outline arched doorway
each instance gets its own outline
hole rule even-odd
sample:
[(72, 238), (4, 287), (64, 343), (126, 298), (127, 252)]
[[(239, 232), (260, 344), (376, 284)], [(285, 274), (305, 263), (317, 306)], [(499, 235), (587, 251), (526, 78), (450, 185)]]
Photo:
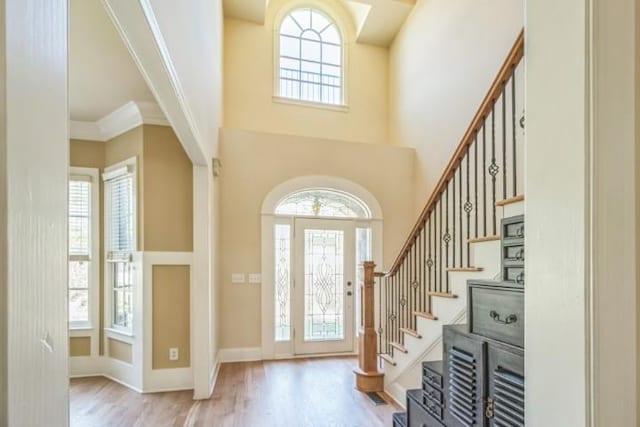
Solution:
[(352, 353), (356, 352), (355, 321), (359, 308), (358, 284), (360, 279), (360, 269), (356, 267), (366, 260), (377, 259), (381, 251), (381, 210), (375, 198), (365, 189), (349, 181), (328, 177), (303, 177), (281, 184), (268, 195), (263, 206), (263, 358), (272, 358), (309, 355)]

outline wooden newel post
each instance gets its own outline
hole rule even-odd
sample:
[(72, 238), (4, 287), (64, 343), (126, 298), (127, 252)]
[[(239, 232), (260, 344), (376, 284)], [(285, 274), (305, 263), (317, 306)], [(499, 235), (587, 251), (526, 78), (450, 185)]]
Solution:
[(356, 375), (356, 388), (362, 392), (384, 391), (384, 374), (378, 371), (377, 348), (377, 333), (375, 327), (375, 263), (371, 262), (364, 262), (364, 282), (360, 284), (361, 308), (361, 316), (358, 327), (359, 367), (353, 371)]

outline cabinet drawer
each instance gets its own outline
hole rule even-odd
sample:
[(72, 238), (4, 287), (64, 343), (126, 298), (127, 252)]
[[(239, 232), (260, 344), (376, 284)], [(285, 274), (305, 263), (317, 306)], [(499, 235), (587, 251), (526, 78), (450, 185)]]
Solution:
[(519, 245), (504, 246), (503, 251), (503, 258), (505, 261), (518, 262), (524, 262), (524, 245), (518, 244)]
[(426, 406), (427, 411), (438, 420), (442, 420), (443, 416), (443, 409), (441, 405), (433, 400), (426, 396), (423, 396), (423, 404), (425, 408)]
[(422, 388), (423, 386), (423, 391), (425, 396), (435, 401), (439, 404), (443, 404), (444, 403), (442, 391), (435, 388), (425, 381), (423, 381)]
[(474, 284), (470, 282), (468, 298), (470, 318), (470, 332), (520, 347), (524, 347), (524, 294), (522, 289), (490, 286), (482, 284)]
[(525, 235), (525, 225), (523, 220), (516, 222), (505, 222), (503, 225), (503, 239), (524, 239)]
[[(407, 425), (410, 427), (438, 427), (442, 426), (440, 419), (442, 417), (437, 418), (431, 414), (427, 408), (423, 405), (422, 398), (422, 390), (409, 390), (407, 393)], [(435, 407), (440, 407), (440, 413), (442, 416), (442, 409), (439, 405), (431, 404)]]
[(423, 364), (423, 380), (437, 389), (442, 389), (443, 385), (443, 378), (441, 374), (429, 368)]
[(504, 275), (503, 280), (510, 282), (514, 282), (520, 285), (524, 285), (525, 282), (524, 269), (522, 266), (510, 266), (508, 265), (504, 267)]

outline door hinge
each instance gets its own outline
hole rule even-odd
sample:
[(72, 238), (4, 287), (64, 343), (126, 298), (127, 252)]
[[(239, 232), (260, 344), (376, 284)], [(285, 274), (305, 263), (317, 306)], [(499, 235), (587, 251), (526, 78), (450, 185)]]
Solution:
[(494, 401), (492, 398), (488, 398), (486, 402), (485, 414), (485, 418), (488, 419), (492, 419), (494, 416)]

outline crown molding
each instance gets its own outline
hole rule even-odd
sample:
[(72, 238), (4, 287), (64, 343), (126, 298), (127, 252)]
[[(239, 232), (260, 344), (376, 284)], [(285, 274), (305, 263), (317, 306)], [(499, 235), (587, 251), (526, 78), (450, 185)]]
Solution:
[(144, 124), (150, 125), (171, 126), (159, 105), (152, 102), (137, 102), (131, 101), (95, 122), (79, 121), (70, 120), (70, 135), (71, 139), (75, 139), (105, 142), (123, 134), (128, 131)]

